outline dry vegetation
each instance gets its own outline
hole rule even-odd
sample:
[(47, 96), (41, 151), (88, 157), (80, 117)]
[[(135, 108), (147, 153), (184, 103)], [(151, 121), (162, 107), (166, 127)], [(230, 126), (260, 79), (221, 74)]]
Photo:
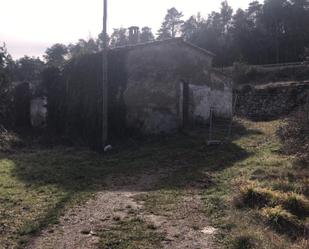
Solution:
[(8, 152), (13, 150), (17, 148), (17, 147), (21, 147), (23, 144), (22, 140), (18, 137), (18, 135), (12, 132), (7, 131), (6, 129), (0, 126), (0, 152)]
[[(222, 228), (223, 234), (217, 239), (230, 248), (290, 248), (305, 248), (309, 247), (308, 240), (309, 229), (308, 216), (309, 207), (308, 194), (308, 188), (309, 174), (308, 167), (300, 167), (296, 159), (292, 156), (285, 155), (281, 153), (282, 146), (279, 139), (276, 135), (276, 131), (284, 124), (280, 120), (270, 122), (246, 122), (245, 126), (261, 132), (260, 134), (241, 137), (234, 142), (250, 153), (249, 157), (235, 164), (223, 172), (215, 175), (216, 183), (215, 187), (206, 191), (205, 200), (208, 211), (216, 225)], [(214, 199), (218, 205), (212, 205)]]
[(260, 66), (252, 66), (245, 64), (239, 63), (235, 63), (233, 68), (226, 68), (226, 73), (232, 76), (235, 83), (239, 85), (245, 84), (258, 85), (264, 84), (272, 82), (291, 81), (304, 81), (308, 79), (309, 66), (307, 64), (295, 66), (286, 66), (269, 68)]
[(278, 135), (279, 135), (283, 143), (283, 151), (286, 153), (297, 156), (300, 163), (307, 164), (309, 163), (309, 103), (299, 108), (299, 111), (294, 112), (287, 120), (286, 124), (278, 131)]

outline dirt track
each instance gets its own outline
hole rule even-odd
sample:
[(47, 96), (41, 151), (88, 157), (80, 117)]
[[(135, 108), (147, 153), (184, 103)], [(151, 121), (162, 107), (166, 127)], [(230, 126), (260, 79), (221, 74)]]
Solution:
[(62, 249), (87, 249), (98, 248), (100, 240), (99, 236), (99, 232), (112, 230), (114, 225), (120, 220), (130, 220), (133, 216), (139, 218), (155, 227), (157, 232), (164, 234), (164, 238), (161, 244), (160, 248), (169, 248), (210, 249), (214, 248), (212, 241), (212, 236), (215, 232), (214, 228), (208, 226), (207, 220), (202, 210), (202, 206), (200, 196), (198, 190), (187, 190), (181, 200), (177, 205), (176, 212), (168, 212), (159, 216), (148, 212), (144, 207), (144, 202), (136, 200), (136, 196), (143, 194), (148, 193), (161, 177), (169, 172), (158, 173), (150, 172), (137, 177), (128, 179), (110, 178), (107, 182), (108, 190), (96, 193), (96, 197), (79, 206), (74, 207), (61, 217), (59, 223), (47, 228), (31, 240), (26, 249), (49, 249), (53, 248)]

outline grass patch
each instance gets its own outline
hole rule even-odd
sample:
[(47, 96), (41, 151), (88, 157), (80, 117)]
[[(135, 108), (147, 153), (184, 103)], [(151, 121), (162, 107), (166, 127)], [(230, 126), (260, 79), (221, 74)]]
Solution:
[(306, 227), (301, 224), (296, 217), (284, 209), (280, 206), (277, 206), (273, 208), (264, 208), (262, 212), (263, 215), (266, 220), (267, 224), (271, 225), (275, 230), (281, 233), (287, 234), (291, 236), (296, 237), (300, 235), (302, 236), (306, 236), (308, 231), (306, 231)]
[[(217, 242), (228, 248), (242, 248), (269, 249), (282, 248), (286, 249), (295, 248), (306, 248), (302, 245), (308, 245), (307, 233), (305, 231), (308, 223), (306, 218), (308, 197), (307, 193), (308, 169), (298, 168), (293, 157), (280, 154), (281, 143), (276, 134), (277, 129), (282, 125), (282, 121), (260, 122), (241, 121), (241, 122), (248, 130), (252, 129), (260, 131), (242, 136), (234, 136), (234, 143), (241, 147), (250, 156), (242, 160), (233, 162), (231, 166), (215, 173), (212, 179), (214, 184), (204, 192), (204, 198), (205, 208), (213, 224), (221, 229), (221, 233), (217, 237)], [(248, 232), (243, 236), (244, 231)]]
[(119, 221), (111, 231), (105, 231), (100, 233), (100, 244), (99, 248), (104, 249), (137, 249), (156, 248), (160, 248), (162, 244), (160, 244), (163, 239), (163, 235), (156, 232), (154, 226), (151, 224), (147, 224), (142, 220), (138, 218), (135, 218), (130, 220), (124, 221)]
[(180, 190), (159, 190), (157, 191), (149, 192), (135, 197), (135, 200), (144, 202), (144, 206), (146, 210), (150, 213), (157, 215), (162, 215), (165, 213), (169, 212), (173, 212), (177, 208), (177, 204), (182, 196), (182, 191)]
[(7, 248), (23, 247), (29, 238), (38, 231), (51, 224), (57, 222), (58, 218), (66, 209), (79, 202), (87, 199), (94, 193), (101, 190), (108, 190), (107, 180), (111, 178), (116, 179), (116, 183), (132, 185), (132, 181), (138, 180), (141, 173), (148, 172), (171, 171), (158, 186), (147, 190), (150, 194), (145, 205), (155, 213), (159, 213), (163, 210), (167, 211), (175, 211), (175, 204), (186, 188), (202, 188), (208, 187), (210, 175), (204, 173), (210, 170), (215, 170), (219, 163), (221, 168), (228, 167), (228, 162), (234, 161), (244, 156), (237, 146), (231, 145), (234, 154), (229, 154), (224, 158), (218, 158), (216, 153), (223, 153), (224, 148), (207, 150), (205, 143), (206, 132), (204, 137), (199, 134), (191, 135), (183, 135), (157, 138), (134, 144), (126, 149), (103, 157), (97, 154), (86, 150), (63, 147), (57, 147), (50, 149), (33, 147), (25, 147), (15, 152), (5, 153), (0, 153), (0, 244)]
[(270, 190), (272, 189), (258, 187), (251, 184), (251, 185), (241, 188), (238, 195), (234, 199), (234, 203), (236, 207), (241, 208), (245, 207), (254, 208), (272, 207), (280, 205), (293, 214), (299, 217), (304, 217), (308, 216), (309, 212), (309, 202), (304, 196), (291, 192), (286, 193)]
[(272, 205), (276, 202), (278, 198), (278, 194), (268, 189), (259, 188), (252, 185), (240, 189), (240, 195), (235, 198), (235, 202), (236, 206), (240, 208), (242, 207), (259, 208), (264, 207), (268, 205)]
[(298, 187), (296, 183), (288, 180), (278, 180), (273, 182), (271, 188), (272, 186), (272, 189), (284, 192), (298, 192)]
[(303, 196), (293, 193), (288, 195), (287, 196), (283, 202), (282, 204), (284, 207), (284, 208), (288, 210), (293, 214), (299, 217), (305, 217), (309, 215), (309, 201)]
[(251, 249), (255, 247), (255, 238), (251, 235), (249, 235), (245, 234), (247, 235), (242, 235), (236, 236), (236, 237), (232, 239), (231, 244), (229, 247), (231, 249)]
[[(282, 121), (263, 122), (254, 122), (239, 120), (237, 126), (233, 130), (233, 143), (211, 147), (206, 146), (207, 132), (203, 131), (196, 134), (162, 137), (139, 143), (104, 157), (86, 150), (61, 147), (51, 149), (25, 148), (17, 152), (0, 154), (0, 244), (5, 248), (23, 247), (29, 237), (49, 224), (57, 222), (58, 217), (67, 208), (90, 197), (93, 193), (110, 188), (106, 180), (112, 177), (121, 181), (128, 181), (128, 187), (144, 172), (149, 173), (168, 172), (155, 186), (145, 190), (145, 194), (138, 196), (136, 200), (143, 201), (147, 211), (157, 215), (179, 212), (178, 202), (193, 189), (202, 193), (205, 211), (213, 225), (221, 230), (217, 237), (217, 242), (229, 248), (278, 249), (305, 248), (304, 245), (308, 245), (308, 239), (296, 231), (298, 237), (293, 239), (271, 225), (279, 217), (283, 223), (279, 223), (284, 227), (284, 217), (295, 224), (295, 230), (306, 227), (308, 207), (308, 188), (309, 178), (307, 169), (295, 167), (293, 157), (280, 154), (281, 145), (275, 134)], [(161, 234), (150, 224), (135, 219), (122, 221), (118, 219), (116, 226), (110, 231), (101, 231), (101, 248), (160, 248)], [(240, 198), (240, 202), (244, 208), (239, 209), (233, 205), (233, 198), (237, 194)], [(253, 185), (247, 186), (248, 181)]]

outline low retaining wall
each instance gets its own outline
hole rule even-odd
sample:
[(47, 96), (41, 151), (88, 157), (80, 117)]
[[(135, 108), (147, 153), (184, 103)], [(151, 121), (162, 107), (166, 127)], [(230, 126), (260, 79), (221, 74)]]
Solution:
[(291, 82), (273, 83), (265, 85), (255, 86), (255, 87), (247, 85), (235, 91), (234, 96), (237, 100), (236, 105), (236, 114), (252, 119), (259, 120), (264, 120), (277, 118), (288, 114), (292, 111), (299, 107), (309, 103), (309, 81), (304, 82)]

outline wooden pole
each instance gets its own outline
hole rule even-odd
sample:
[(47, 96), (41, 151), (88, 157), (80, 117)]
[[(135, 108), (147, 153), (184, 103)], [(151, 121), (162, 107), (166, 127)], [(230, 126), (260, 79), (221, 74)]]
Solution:
[(108, 71), (108, 56), (107, 35), (107, 0), (104, 0), (103, 21), (103, 42), (102, 63), (102, 146), (104, 151), (104, 147), (107, 145), (108, 133)]
[(188, 128), (189, 124), (189, 83), (184, 81), (183, 82), (183, 129), (186, 130)]

